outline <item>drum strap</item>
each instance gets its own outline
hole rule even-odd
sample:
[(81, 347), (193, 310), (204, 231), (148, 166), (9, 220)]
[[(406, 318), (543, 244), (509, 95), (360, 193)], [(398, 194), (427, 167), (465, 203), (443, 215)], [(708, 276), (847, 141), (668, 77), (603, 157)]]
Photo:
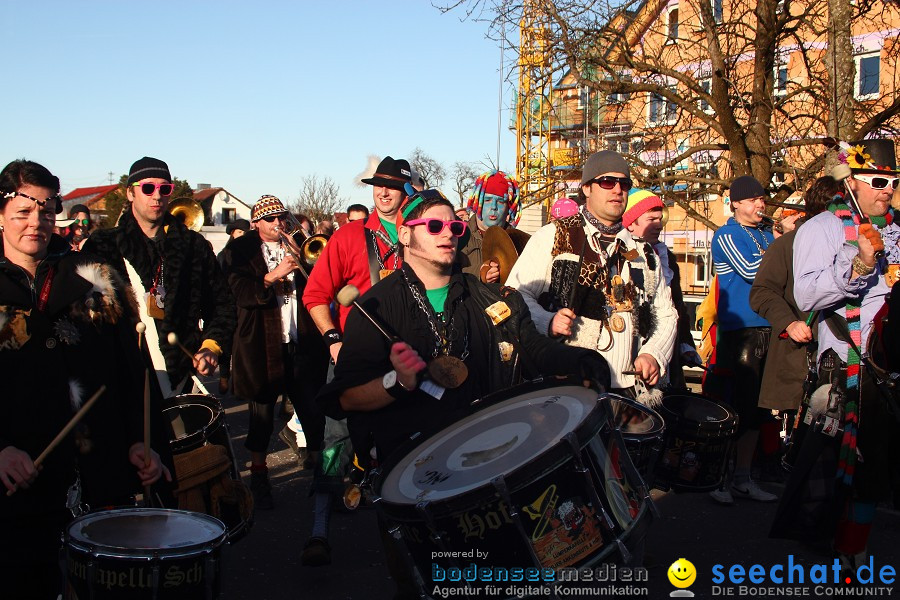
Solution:
[[(164, 358), (160, 350), (160, 342), (155, 320), (149, 316), (145, 303), (138, 301), (137, 303), (140, 321), (146, 326), (145, 337), (152, 364), (164, 398), (168, 398), (173, 395), (173, 389), (168, 374)], [(136, 270), (129, 260), (123, 257), (129, 281), (137, 298), (144, 298), (146, 291)]]

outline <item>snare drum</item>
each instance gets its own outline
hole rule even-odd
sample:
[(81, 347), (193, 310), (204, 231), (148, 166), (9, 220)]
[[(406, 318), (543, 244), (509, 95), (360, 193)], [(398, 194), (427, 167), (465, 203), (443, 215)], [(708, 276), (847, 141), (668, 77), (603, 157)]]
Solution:
[[(251, 523), (252, 501), (246, 487), (241, 481), (224, 412), (220, 403), (215, 397), (196, 394), (184, 394), (167, 400), (163, 408), (164, 419), (171, 427), (170, 447), (175, 461), (179, 508), (207, 513), (223, 521), (228, 529), (229, 541), (235, 541), (247, 532)], [(186, 494), (186, 490), (195, 488), (199, 484), (213, 480), (225, 472), (229, 473), (225, 482), (227, 489), (215, 489), (212, 494), (208, 488)]]
[(659, 452), (663, 445), (665, 429), (665, 423), (662, 417), (654, 410), (634, 400), (618, 395), (608, 394), (614, 419), (614, 425), (620, 431), (626, 447), (633, 463), (640, 474), (648, 484), (652, 484), (652, 475)]
[(207, 515), (177, 510), (132, 508), (89, 513), (73, 521), (64, 532), (64, 543), (67, 595), (70, 600), (141, 599), (174, 599), (209, 600), (219, 597), (220, 552), (226, 537), (225, 525), (220, 521)]
[(537, 381), (510, 388), (485, 400), (479, 410), (424, 440), (415, 440), (392, 456), (375, 481), (376, 506), (388, 523), (396, 527), (428, 591), (434, 580), (433, 564), (441, 568), (464, 568), (475, 562), (484, 567), (517, 568), (536, 567), (553, 568), (588, 566), (601, 562), (628, 562), (649, 518), (649, 500), (619, 435), (612, 426), (610, 404), (593, 390), (576, 385), (550, 386)]
[(738, 425), (738, 417), (729, 407), (717, 403), (703, 396), (682, 391), (664, 395), (660, 408), (660, 412), (665, 422), (665, 446), (655, 468), (655, 486), (661, 489), (674, 489), (678, 491), (710, 491), (719, 487), (725, 475), (728, 457)]

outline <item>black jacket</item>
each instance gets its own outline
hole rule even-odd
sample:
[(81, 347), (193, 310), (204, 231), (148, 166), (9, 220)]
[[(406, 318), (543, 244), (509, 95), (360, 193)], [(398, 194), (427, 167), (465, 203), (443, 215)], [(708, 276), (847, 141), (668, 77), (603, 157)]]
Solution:
[[(351, 434), (355, 422), (372, 429), (380, 457), (385, 457), (413, 433), (443, 427), (465, 414), (472, 401), (539, 375), (586, 375), (599, 379), (602, 386), (609, 387), (609, 365), (594, 351), (563, 345), (537, 332), (521, 295), (513, 289), (495, 284), (483, 284), (474, 276), (457, 272), (452, 276), (445, 306), (445, 322), (452, 323), (450, 355), (463, 358), (469, 375), (460, 387), (447, 390), (439, 401), (419, 390), (378, 410), (367, 413), (350, 413)], [(339, 398), (343, 390), (367, 383), (393, 369), (389, 360), (390, 344), (357, 309), (350, 313), (333, 381), (325, 386), (317, 399), (324, 413), (333, 418), (342, 418), (349, 415), (340, 408)], [(404, 264), (401, 271), (393, 273), (377, 284), (361, 299), (362, 306), (372, 314), (393, 334), (413, 347), (426, 362), (432, 357), (435, 338), (428, 320), (412, 295), (403, 274), (425, 294), (424, 286), (409, 266)], [(494, 325), (484, 309), (500, 300), (510, 308), (511, 315), (499, 325)], [(512, 343), (514, 350), (510, 360), (503, 360), (500, 353), (500, 342)]]
[[(263, 280), (268, 271), (261, 247), (259, 232), (253, 231), (228, 243), (223, 251), (223, 268), (237, 304), (237, 327), (232, 347), (234, 388), (236, 396), (246, 399), (255, 399), (262, 395), (276, 395), (283, 390), (285, 376), (284, 367), (281, 307), (274, 287), (266, 287)], [(308, 356), (309, 376), (323, 381), (328, 362), (328, 354), (322, 338), (302, 302), (305, 279), (297, 273), (294, 279), (297, 291), (298, 350)]]
[[(0, 493), (0, 514), (3, 518), (47, 513), (64, 507), (67, 487), (74, 481), (76, 462), (80, 469), (86, 500), (96, 508), (140, 490), (136, 470), (127, 460), (128, 447), (142, 439), (143, 397), (143, 364), (130, 320), (124, 284), (111, 267), (84, 253), (73, 253), (64, 238), (52, 236), (47, 257), (39, 266), (34, 284), (24, 270), (4, 258), (0, 242), (0, 379), (3, 383), (0, 395), (0, 447), (15, 446), (35, 459), (76, 412), (70, 400), (74, 388), (83, 403), (103, 384), (107, 389), (69, 438), (50, 454), (34, 484), (27, 490), (20, 490), (10, 497)], [(48, 294), (45, 310), (40, 311), (37, 305), (44, 289)]]
[[(226, 355), (229, 351), (236, 322), (234, 300), (221, 269), (209, 244), (199, 233), (190, 230), (171, 215), (166, 215), (165, 222), (166, 230), (162, 242), (166, 296), (163, 320), (154, 320), (161, 342), (161, 349), (171, 381), (173, 385), (189, 374), (192, 363), (179, 348), (165, 342), (169, 333), (175, 332), (182, 344), (192, 352), (196, 352), (204, 340), (212, 339)], [(150, 289), (158, 263), (151, 241), (146, 237), (133, 217), (130, 209), (123, 213), (118, 225), (112, 229), (94, 231), (82, 250), (97, 255), (114, 266), (126, 282), (128, 278), (123, 257), (128, 259), (140, 277), (146, 292)], [(138, 298), (137, 302), (145, 302), (145, 298)]]

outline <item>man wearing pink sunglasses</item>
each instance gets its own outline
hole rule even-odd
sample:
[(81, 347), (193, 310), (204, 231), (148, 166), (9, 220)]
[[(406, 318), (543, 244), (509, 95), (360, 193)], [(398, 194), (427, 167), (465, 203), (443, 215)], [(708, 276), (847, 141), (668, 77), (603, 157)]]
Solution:
[[(190, 390), (188, 384), (193, 373), (210, 376), (218, 365), (218, 356), (230, 347), (236, 321), (235, 303), (229, 287), (210, 245), (199, 233), (190, 230), (180, 221), (167, 212), (168, 202), (174, 190), (173, 180), (166, 163), (156, 158), (144, 157), (132, 164), (126, 184), (127, 202), (115, 228), (95, 231), (84, 245), (83, 251), (99, 255), (111, 263), (130, 284), (136, 294), (140, 319), (146, 326), (145, 341), (162, 395), (168, 397)], [(190, 358), (176, 345), (167, 343), (170, 333), (176, 334), (179, 342), (194, 355)]]
[[(404, 219), (398, 231), (404, 259), (402, 267), (372, 287), (359, 302), (395, 338), (391, 342), (357, 309), (349, 313), (341, 353), (333, 381), (324, 387), (317, 400), (325, 413), (335, 419), (350, 416), (351, 436), (357, 426), (373, 432), (377, 454), (382, 462), (414, 433), (449, 425), (465, 413), (472, 400), (540, 375), (577, 375), (597, 382), (604, 388), (609, 382), (609, 367), (600, 355), (584, 349), (564, 347), (535, 330), (527, 307), (517, 291), (494, 284), (483, 284), (477, 276), (461, 272), (455, 262), (460, 237), (465, 233), (466, 224), (456, 218), (452, 204), (435, 189), (413, 194), (402, 211)], [(393, 571), (400, 592), (396, 597), (418, 597), (411, 581), (398, 570)], [(386, 552), (395, 559), (393, 546), (386, 539)], [(396, 567), (400, 561), (386, 561)]]

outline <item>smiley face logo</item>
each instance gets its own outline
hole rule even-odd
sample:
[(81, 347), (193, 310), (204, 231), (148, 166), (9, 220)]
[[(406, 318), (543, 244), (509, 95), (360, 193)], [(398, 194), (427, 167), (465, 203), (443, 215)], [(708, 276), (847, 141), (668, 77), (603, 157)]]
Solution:
[(687, 588), (693, 584), (696, 578), (697, 572), (693, 564), (685, 558), (678, 558), (669, 568), (667, 572), (668, 578), (671, 584), (677, 588)]

